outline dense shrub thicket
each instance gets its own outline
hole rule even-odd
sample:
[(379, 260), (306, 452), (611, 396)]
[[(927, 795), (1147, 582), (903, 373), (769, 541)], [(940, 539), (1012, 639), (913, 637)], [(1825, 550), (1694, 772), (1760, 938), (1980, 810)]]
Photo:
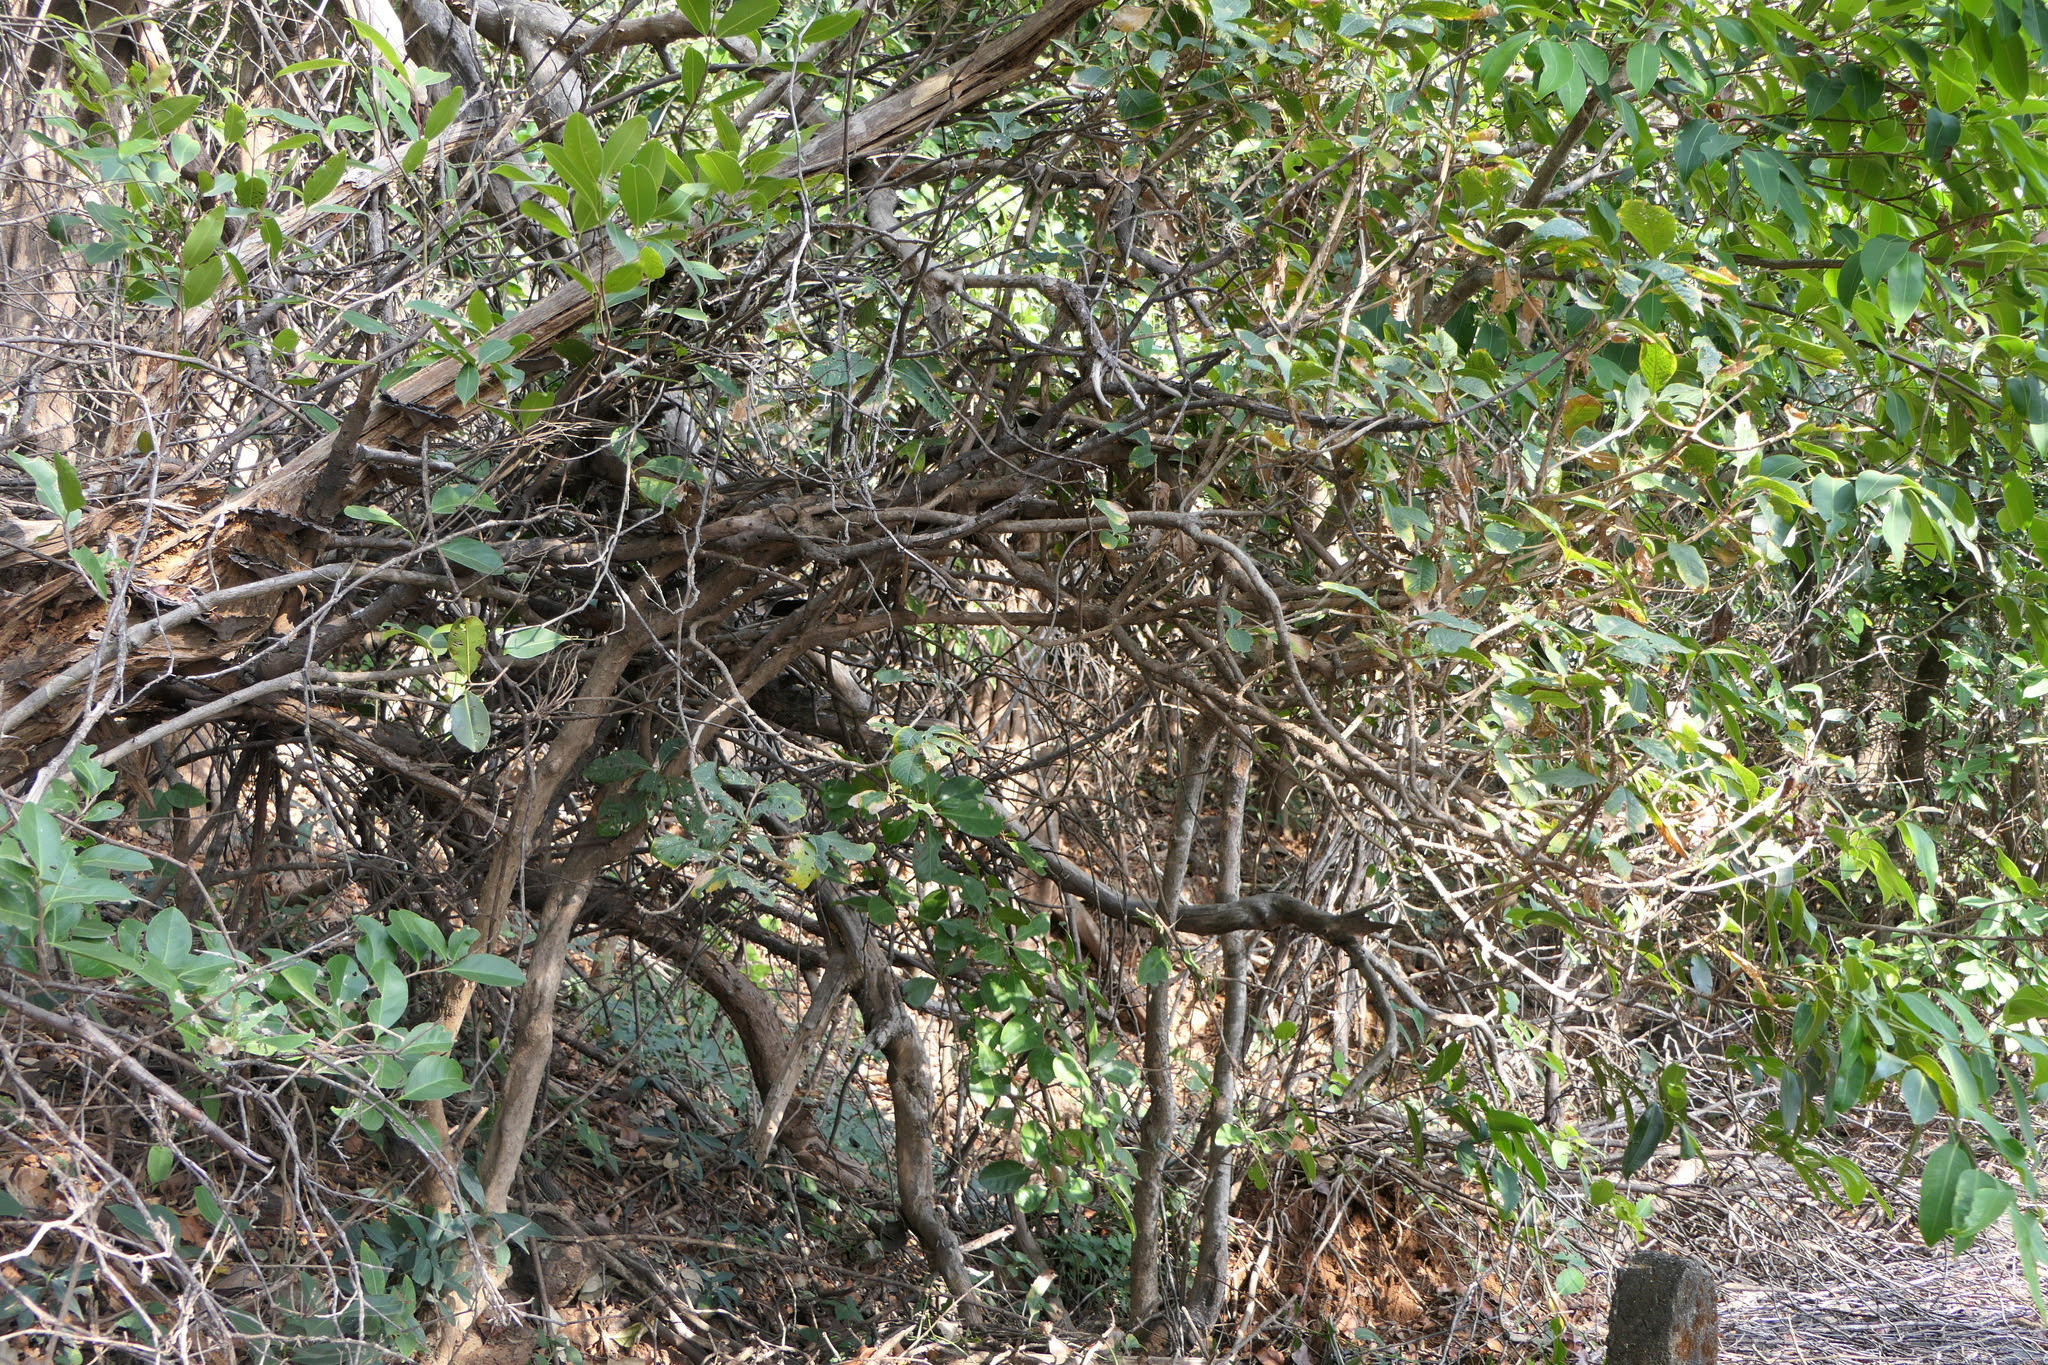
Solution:
[[(0, 1343), (57, 1358), (439, 1359), (557, 1301), (539, 1246), (590, 1238), (565, 1161), (621, 1171), (573, 1065), (600, 1067), (680, 1156), (767, 1182), (864, 1247), (880, 1206), (926, 1259), (934, 1315), (1118, 1326), (1154, 1352), (1313, 1326), (1273, 1311), (1261, 1250), (1285, 1223), (1284, 1192), (1392, 1155), (1439, 1214), (1525, 1243), (1571, 1293), (1598, 1238), (1657, 1218), (1638, 1173), (1759, 1150), (1833, 1201), (1903, 1191), (1930, 1245), (2009, 1221), (2030, 1274), (2043, 1257), (2032, 1106), (2046, 1071), (2041, 733), (2048, 655), (2036, 465), (2048, 448), (2048, 160), (2038, 139), (2048, 22), (2041, 0), (1752, 6), (1049, 0), (548, 4), (548, 0), (103, 0), (12, 6), (0, 20), (0, 421)], [(743, 1299), (602, 1253), (677, 1343)], [(1841, 1123), (1873, 1105), (1912, 1130), (1907, 1170), (1865, 1170)]]

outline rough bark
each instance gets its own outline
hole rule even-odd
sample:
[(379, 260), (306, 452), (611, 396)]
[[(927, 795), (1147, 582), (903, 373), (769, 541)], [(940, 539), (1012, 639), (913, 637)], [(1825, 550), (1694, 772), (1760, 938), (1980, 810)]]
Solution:
[[(1247, 1018), (1248, 936), (1244, 930), (1223, 934), (1223, 1006), (1212, 1067), (1213, 1095), (1203, 1130), (1207, 1151), (1196, 1150), (1206, 1163), (1200, 1207), (1202, 1221), (1193, 1284), (1186, 1307), (1194, 1334), (1202, 1338), (1212, 1329), (1224, 1303), (1231, 1244), (1230, 1212), (1234, 1185), (1234, 1147), (1222, 1138), (1222, 1130), (1234, 1121)], [(1224, 801), (1224, 820), (1219, 852), (1218, 895), (1226, 902), (1239, 898), (1242, 888), (1244, 819), (1251, 767), (1251, 752), (1240, 743), (1232, 747)]]
[[(1161, 1243), (1165, 1208), (1165, 1166), (1177, 1120), (1177, 1100), (1171, 1054), (1176, 983), (1170, 970), (1148, 989), (1142, 1063), (1149, 1103), (1139, 1129), (1136, 1183), (1133, 1196), (1133, 1244), (1130, 1265), (1130, 1314), (1135, 1323), (1146, 1324), (1160, 1312), (1164, 1301)], [(1162, 872), (1156, 945), (1161, 950), (1169, 950), (1212, 756), (1218, 741), (1217, 731), (1207, 727), (1188, 752)]]

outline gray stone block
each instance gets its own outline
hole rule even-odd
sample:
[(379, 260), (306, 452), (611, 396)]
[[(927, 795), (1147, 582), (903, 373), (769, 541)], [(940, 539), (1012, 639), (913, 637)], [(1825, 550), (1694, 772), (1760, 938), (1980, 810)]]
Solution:
[(1696, 1261), (1659, 1252), (1639, 1252), (1617, 1273), (1611, 1300), (1606, 1365), (1717, 1365), (1719, 1354), (1716, 1285), (1712, 1274)]

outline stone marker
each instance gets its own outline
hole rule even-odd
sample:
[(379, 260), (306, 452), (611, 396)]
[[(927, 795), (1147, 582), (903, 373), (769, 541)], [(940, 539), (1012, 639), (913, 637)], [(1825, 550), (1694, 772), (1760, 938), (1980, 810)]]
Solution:
[(1617, 1273), (1611, 1300), (1606, 1365), (1715, 1365), (1719, 1358), (1715, 1281), (1705, 1267), (1690, 1259), (1658, 1252), (1639, 1252)]

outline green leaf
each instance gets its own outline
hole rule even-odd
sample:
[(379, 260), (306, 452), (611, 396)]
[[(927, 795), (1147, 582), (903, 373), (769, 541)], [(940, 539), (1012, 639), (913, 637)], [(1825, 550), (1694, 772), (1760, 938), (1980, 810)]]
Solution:
[(419, 1059), (411, 1068), (400, 1096), (401, 1100), (411, 1102), (444, 1099), (467, 1090), (469, 1085), (459, 1061), (447, 1056), (427, 1056)]
[(348, 505), (343, 510), (344, 515), (352, 519), (391, 527), (401, 531), (406, 531), (406, 527), (393, 516), (379, 508), (365, 505)]
[(1638, 372), (1651, 393), (1659, 393), (1676, 373), (1677, 361), (1673, 353), (1661, 342), (1652, 339), (1641, 342), (1638, 349)]
[(849, 32), (860, 23), (865, 16), (859, 11), (849, 11), (824, 15), (813, 21), (801, 35), (800, 43), (806, 47), (831, 41)]
[(1060, 1052), (1052, 1056), (1051, 1069), (1056, 1080), (1085, 1094), (1092, 1089), (1087, 1072), (1078, 1059), (1070, 1053)]
[(387, 925), (394, 939), (413, 956), (416, 961), (425, 962), (437, 959), (446, 954), (446, 940), (440, 928), (431, 921), (412, 911), (401, 908), (391, 911), (387, 918)]
[(2007, 396), (2015, 410), (2023, 420), (2031, 424), (2048, 423), (2048, 389), (2039, 378), (2031, 374), (2020, 374), (2008, 378), (2005, 383)]
[(977, 1183), (990, 1192), (1000, 1196), (1015, 1194), (1030, 1183), (1032, 1173), (1030, 1168), (1015, 1160), (1001, 1160), (984, 1167), (977, 1176)]
[(1747, 138), (1727, 132), (1708, 119), (1694, 119), (1683, 126), (1673, 143), (1674, 164), (1680, 179), (1688, 179), (1700, 169), (1727, 156), (1746, 142)]
[(1925, 111), (1925, 127), (1922, 144), (1922, 154), (1930, 160), (1938, 160), (1946, 152), (1958, 145), (1961, 137), (1961, 120), (1957, 115), (1944, 112), (1937, 108), (1929, 108)]
[(466, 692), (450, 706), (447, 718), (448, 731), (457, 742), (472, 753), (480, 752), (488, 745), (491, 729), (489, 714), (484, 702), (474, 693)]
[(1920, 255), (1908, 252), (1885, 274), (1889, 303), (1889, 312), (1895, 324), (1902, 327), (1914, 317), (1925, 291), (1926, 280), (1925, 263)]
[(188, 270), (213, 256), (217, 250), (225, 224), (227, 206), (221, 203), (200, 217), (188, 232), (180, 249), (180, 264)]
[(1665, 207), (1650, 204), (1639, 198), (1629, 198), (1615, 210), (1615, 218), (1642, 246), (1650, 256), (1662, 257), (1676, 239), (1678, 226), (1676, 217)]
[[(1975, 1116), (1981, 1109), (1982, 1101), (1975, 1073), (1956, 1043), (1944, 1042), (1937, 1048), (1937, 1054), (1950, 1082), (1953, 1113), (1960, 1118)], [(1916, 1066), (1921, 1059), (1915, 1058)]]
[(641, 226), (659, 214), (665, 202), (660, 183), (653, 171), (636, 162), (624, 168), (620, 174), (618, 189), (621, 205), (633, 226)]
[(142, 945), (151, 961), (174, 968), (184, 965), (190, 959), (193, 933), (189, 920), (176, 906), (165, 908), (152, 917), (145, 928)]
[(53, 452), (49, 460), (55, 472), (56, 484), (62, 512), (73, 513), (85, 510), (87, 503), (81, 480), (73, 464), (62, 454)]
[(567, 238), (575, 235), (575, 230), (556, 213), (536, 200), (526, 200), (520, 204), (520, 213), (559, 237)]
[(2016, 36), (1992, 45), (1992, 63), (1989, 74), (1993, 85), (2010, 101), (2026, 100), (2031, 92), (2031, 65), (2028, 45)]
[(526, 974), (518, 965), (501, 956), (485, 953), (473, 953), (444, 969), (454, 975), (484, 985), (505, 988), (517, 988), (526, 982)]
[(1625, 1175), (1632, 1175), (1648, 1163), (1665, 1136), (1667, 1125), (1666, 1116), (1662, 1106), (1653, 1102), (1646, 1107), (1633, 1126), (1622, 1160), (1621, 1169)]
[(1428, 512), (1422, 508), (1391, 502), (1386, 509), (1386, 517), (1390, 527), (1402, 544), (1412, 550), (1429, 538), (1433, 530), (1433, 522)]
[(1920, 1197), (1917, 1223), (1925, 1245), (1932, 1246), (1948, 1235), (1955, 1226), (1956, 1193), (1964, 1171), (1974, 1170), (1974, 1162), (1967, 1150), (1952, 1140), (1928, 1155), (1920, 1183)]
[(603, 292), (608, 296), (621, 294), (635, 289), (643, 283), (644, 275), (637, 260), (620, 265), (605, 273), (602, 282)]
[(194, 809), (208, 804), (205, 794), (199, 787), (187, 782), (178, 782), (166, 789), (162, 799), (164, 804), (172, 809), (183, 810)]
[(430, 501), (430, 510), (437, 516), (449, 515), (468, 507), (477, 507), (490, 511), (498, 510), (495, 499), (476, 484), (456, 483), (436, 488)]
[(2030, 482), (2025, 476), (2017, 472), (2009, 472), (2003, 476), (2001, 487), (2003, 506), (1999, 516), (1999, 526), (2009, 531), (2017, 531), (2031, 523), (2036, 515), (2036, 505)]
[(1939, 855), (1933, 839), (1924, 827), (1913, 821), (1901, 819), (1898, 823), (1898, 827), (1911, 851), (1917, 867), (1931, 886), (1939, 880)]
[(505, 561), (497, 551), (476, 538), (464, 536), (451, 540), (441, 547), (442, 553), (452, 562), (482, 574), (494, 575), (505, 571)]
[(366, 1014), (372, 1023), (383, 1029), (395, 1028), (402, 1018), (409, 1003), (409, 984), (403, 970), (393, 961), (379, 959), (369, 970), (379, 996), (366, 1008)]
[(1155, 946), (1147, 952), (1141, 960), (1137, 973), (1138, 985), (1149, 987), (1165, 982), (1171, 974), (1171, 964), (1169, 956), (1163, 948)]
[(181, 305), (187, 309), (199, 307), (210, 300), (221, 284), (226, 272), (226, 263), (217, 255), (184, 272), (181, 288)]
[(2048, 988), (2036, 985), (2026, 985), (2020, 987), (2005, 1004), (2002, 1017), (2006, 1025), (2016, 1025), (2040, 1018), (2048, 1018)]
[(1543, 39), (1536, 43), (1536, 64), (1541, 69), (1533, 91), (1539, 100), (1560, 90), (1571, 76), (1579, 73), (1569, 46), (1554, 39)]
[(160, 1205), (151, 1205), (146, 1211), (131, 1205), (111, 1204), (106, 1206), (108, 1213), (138, 1240), (160, 1246), (166, 1250), (175, 1250), (179, 1245), (175, 1219), (169, 1210)]
[(1693, 546), (1684, 542), (1672, 541), (1667, 546), (1667, 557), (1683, 582), (1689, 587), (1696, 589), (1706, 588), (1710, 583), (1709, 573), (1703, 558)]
[(1006, 820), (978, 795), (965, 795), (951, 798), (943, 797), (936, 803), (937, 812), (946, 823), (961, 833), (980, 838), (993, 838), (1001, 835), (1006, 827)]
[(1857, 505), (1853, 481), (1840, 479), (1824, 474), (1815, 474), (1808, 484), (1808, 499), (1815, 512), (1826, 522), (1829, 536), (1836, 535), (1851, 522)]
[(1588, 84), (1595, 87), (1607, 85), (1612, 75), (1611, 66), (1604, 50), (1597, 44), (1585, 39), (1575, 39), (1572, 44), (1572, 52), (1576, 63)]
[(1121, 88), (1116, 95), (1117, 116), (1124, 122), (1142, 127), (1151, 127), (1161, 121), (1166, 105), (1160, 94), (1143, 85)]
[(547, 627), (541, 626), (519, 627), (503, 634), (503, 651), (511, 658), (526, 659), (545, 655), (563, 643), (566, 637)]
[(161, 1184), (172, 1172), (175, 1167), (176, 1155), (172, 1148), (159, 1145), (150, 1147), (146, 1160), (146, 1172), (150, 1184)]
[[(714, 23), (710, 10), (709, 0), (677, 0), (677, 9), (690, 23), (698, 36), (708, 37), (714, 34)], [(695, 99), (695, 91), (686, 91), (685, 99)], [(694, 47), (687, 50), (686, 54), (699, 51)]]
[(1882, 112), (1886, 104), (1883, 74), (1862, 63), (1853, 63), (1842, 68), (1841, 75), (1844, 85), (1844, 97), (1858, 114), (1866, 116)]
[(487, 640), (487, 630), (480, 618), (472, 615), (464, 618), (448, 627), (446, 636), (448, 656), (462, 678), (472, 677), (482, 659)]
[(703, 180), (717, 190), (730, 194), (743, 193), (746, 184), (745, 178), (737, 160), (729, 153), (717, 150), (704, 150), (696, 154), (699, 174)]
[(1662, 50), (1654, 43), (1644, 41), (1633, 44), (1626, 58), (1626, 71), (1632, 88), (1639, 94), (1648, 92), (1654, 85), (1661, 72), (1663, 61)]
[(753, 34), (774, 21), (781, 11), (780, 0), (735, 0), (734, 4), (716, 21), (714, 36), (721, 38)]
[(1940, 1095), (1936, 1087), (1921, 1070), (1912, 1067), (1901, 1075), (1901, 1096), (1908, 1109), (1909, 1117), (1915, 1126), (1925, 1126), (1941, 1113)]
[(352, 18), (348, 22), (362, 38), (397, 71), (405, 70), (405, 59), (390, 39), (372, 25), (364, 20)]
[(466, 95), (464, 88), (456, 87), (439, 99), (430, 109), (421, 127), (421, 137), (429, 140), (437, 137), (451, 126), (463, 106)]
[(340, 183), (350, 164), (350, 159), (344, 154), (337, 153), (312, 172), (301, 185), (299, 192), (302, 203), (309, 207), (321, 204)]
[(2023, 1273), (2038, 1314), (2048, 1322), (2048, 1297), (2044, 1297), (2041, 1281), (2041, 1266), (2048, 1261), (2048, 1237), (2044, 1237), (2039, 1214), (2028, 1208), (2014, 1212), (2013, 1229)]
[(621, 750), (593, 760), (585, 766), (583, 773), (585, 780), (600, 785), (608, 785), (626, 780), (641, 773), (651, 771), (651, 765), (640, 754), (627, 750)]
[(1891, 560), (1894, 566), (1900, 564), (1911, 540), (1914, 521), (1914, 510), (1912, 500), (1904, 492), (1894, 492), (1886, 497), (1884, 515), (1880, 528), (1881, 535), (1891, 551)]
[(604, 168), (603, 147), (588, 117), (579, 112), (571, 114), (564, 124), (560, 145), (569, 169), (567, 175), (576, 188), (594, 198), (599, 197)]
[(1967, 1250), (1974, 1239), (2002, 1217), (2016, 1202), (2016, 1192), (2004, 1182), (1978, 1169), (1969, 1169), (1958, 1176), (1951, 1230), (1961, 1250)]
[(153, 105), (149, 110), (148, 121), (152, 133), (159, 138), (166, 137), (185, 123), (201, 107), (202, 97), (195, 95), (180, 95), (167, 98)]
[[(1854, 255), (1857, 280), (1873, 282), (1884, 278), (1909, 252), (1909, 245), (1904, 239), (1892, 234), (1879, 234), (1866, 241)], [(1856, 290), (1856, 284), (1850, 281), (1850, 272), (1844, 269), (1838, 289), (1838, 296), (1847, 303)]]
[(818, 383), (834, 388), (843, 388), (856, 383), (874, 371), (876, 363), (866, 357), (841, 349), (823, 360), (814, 363), (810, 368), (811, 375)]
[(9, 457), (29, 475), (37, 488), (37, 500), (46, 509), (61, 519), (74, 510), (68, 506), (68, 499), (62, 487), (57, 467), (49, 460), (14, 452)]
[(1479, 62), (1477, 73), (1482, 84), (1490, 94), (1498, 94), (1507, 71), (1521, 51), (1535, 36), (1533, 32), (1525, 30), (1510, 37), (1490, 50)]

